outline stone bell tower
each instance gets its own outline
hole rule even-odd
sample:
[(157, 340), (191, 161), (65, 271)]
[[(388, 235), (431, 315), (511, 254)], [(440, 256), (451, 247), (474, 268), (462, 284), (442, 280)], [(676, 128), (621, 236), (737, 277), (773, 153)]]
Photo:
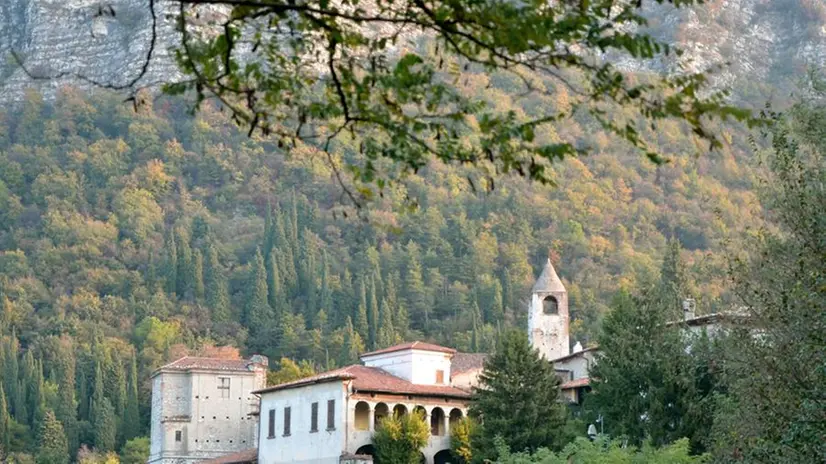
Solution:
[(552, 360), (570, 354), (569, 337), (569, 326), (568, 295), (549, 258), (540, 276), (534, 285), (532, 291), (528, 320), (529, 339), (531, 346), (538, 350), (540, 354), (548, 360)]

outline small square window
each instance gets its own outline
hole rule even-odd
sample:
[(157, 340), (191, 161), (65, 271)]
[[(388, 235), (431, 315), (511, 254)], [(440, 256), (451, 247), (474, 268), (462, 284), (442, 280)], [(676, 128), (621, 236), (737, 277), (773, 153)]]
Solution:
[(219, 377), (219, 384), (218, 388), (221, 394), (221, 398), (227, 399), (230, 398), (230, 377)]
[(176, 431), (175, 432), (175, 442), (181, 442), (182, 440), (182, 431), (178, 430)]

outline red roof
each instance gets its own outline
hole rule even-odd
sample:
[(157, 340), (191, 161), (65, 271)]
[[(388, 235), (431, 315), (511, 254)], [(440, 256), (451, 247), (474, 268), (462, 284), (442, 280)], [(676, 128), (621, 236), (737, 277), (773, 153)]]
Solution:
[(447, 353), (452, 354), (457, 353), (455, 349), (419, 341), (415, 341), (397, 345), (386, 348), (362, 354), (362, 357), (388, 353), (407, 350), (415, 350), (437, 352)]
[(212, 370), (242, 372), (251, 372), (250, 364), (254, 364), (249, 360), (243, 359), (231, 359), (209, 358), (186, 356), (164, 366), (157, 370), (156, 373), (166, 370), (176, 370), (180, 371), (197, 370)]
[(257, 462), (257, 448), (253, 448), (212, 459), (206, 461), (202, 461), (202, 464), (249, 464)]
[(399, 377), (393, 375), (381, 369), (359, 365), (352, 365), (295, 381), (273, 386), (258, 390), (252, 393), (264, 393), (294, 388), (319, 383), (334, 381), (352, 380), (354, 392), (385, 393), (403, 395), (428, 396), (440, 396), (456, 398), (470, 398), (470, 393), (454, 387), (445, 385), (429, 385), (415, 384)]
[(589, 386), (590, 382), (590, 378), (586, 377), (581, 378), (565, 382), (560, 385), (560, 389), (571, 389), (584, 387)]

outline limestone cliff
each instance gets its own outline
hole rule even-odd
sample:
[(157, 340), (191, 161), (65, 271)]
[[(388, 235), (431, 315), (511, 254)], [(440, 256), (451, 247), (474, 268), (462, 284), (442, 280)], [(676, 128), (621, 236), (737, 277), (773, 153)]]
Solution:
[[(689, 10), (657, 5), (646, 7), (646, 14), (650, 19), (649, 32), (656, 37), (678, 45), (687, 51), (684, 61), (689, 70), (701, 70), (715, 64), (732, 63), (715, 77), (715, 83), (741, 89), (761, 82), (786, 87), (809, 66), (826, 65), (826, 4), (821, 0), (710, 0), (705, 5)], [(29, 67), (42, 74), (75, 73), (112, 84), (124, 84), (138, 74), (150, 43), (151, 19), (147, 0), (3, 0), (0, 6), (0, 101), (18, 100), (27, 86), (37, 86), (47, 96), (72, 78), (33, 82), (10, 60), (9, 53), (12, 49), (24, 56)], [(156, 6), (158, 22), (158, 43), (149, 70), (140, 83), (148, 85), (176, 78), (178, 74), (169, 52), (176, 39), (173, 22), (167, 16), (175, 10), (174, 0), (158, 0)], [(658, 65), (625, 61), (622, 65), (627, 68)], [(102, 9), (110, 5), (114, 15), (99, 14)]]

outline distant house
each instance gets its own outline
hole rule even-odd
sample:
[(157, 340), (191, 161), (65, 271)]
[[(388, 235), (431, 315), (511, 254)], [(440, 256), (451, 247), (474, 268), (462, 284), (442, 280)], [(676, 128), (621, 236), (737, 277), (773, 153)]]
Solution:
[(466, 414), (470, 393), (452, 384), (452, 362), (457, 353), (453, 349), (421, 342), (411, 342), (361, 355), (362, 363), (348, 366), (292, 382), (261, 389), (255, 392), (261, 399), (261, 413), (258, 432), (259, 438), (257, 463), (262, 464), (303, 463), (329, 464), (369, 462), (373, 454), (372, 435), (381, 421), (392, 414), (422, 413), (432, 431), (427, 445), (422, 451), (423, 462), (438, 464), (452, 462), (450, 454), (450, 428)]
[(183, 464), (199, 462), (250, 449), (256, 446), (258, 399), (252, 392), (266, 385), (267, 358), (254, 355), (250, 360), (185, 357), (159, 368), (152, 377), (151, 443), (148, 464)]

